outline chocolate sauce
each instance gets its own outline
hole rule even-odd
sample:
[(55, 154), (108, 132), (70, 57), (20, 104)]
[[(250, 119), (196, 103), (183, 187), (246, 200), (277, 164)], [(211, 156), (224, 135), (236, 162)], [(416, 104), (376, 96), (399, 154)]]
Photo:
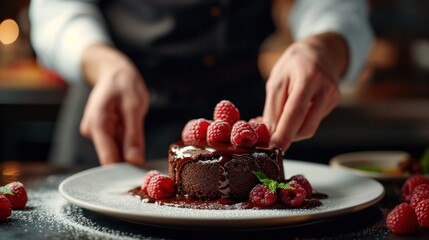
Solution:
[[(176, 195), (175, 197), (167, 199), (157, 200), (149, 197), (146, 193), (142, 191), (140, 187), (137, 187), (128, 191), (130, 194), (142, 200), (142, 202), (148, 203), (152, 203), (167, 206), (182, 208), (198, 209), (213, 210), (229, 210), (252, 209), (293, 209), (285, 205), (280, 202), (276, 202), (276, 203), (268, 207), (262, 207), (254, 205), (251, 201), (238, 202), (231, 199), (222, 198), (215, 200), (196, 200), (191, 197), (187, 196), (182, 196)], [(320, 199), (324, 199), (328, 197), (328, 195), (323, 193), (314, 192), (312, 198), (308, 199), (305, 199), (303, 205), (298, 209), (310, 209), (318, 207), (322, 205)]]

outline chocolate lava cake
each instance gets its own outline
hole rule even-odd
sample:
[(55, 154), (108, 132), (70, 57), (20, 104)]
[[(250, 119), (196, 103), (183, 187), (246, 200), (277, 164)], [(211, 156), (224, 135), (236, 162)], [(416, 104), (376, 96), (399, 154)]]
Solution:
[(209, 145), (206, 141), (193, 141), (192, 143), (180, 141), (170, 145), (168, 159), (168, 170), (169, 174), (175, 181), (178, 195), (186, 195), (199, 200), (213, 200), (223, 198), (228, 198), (236, 200), (244, 200), (248, 199), (250, 190), (259, 182), (253, 171), (262, 171), (268, 178), (280, 181), (284, 179), (283, 158), (281, 150), (277, 148), (264, 148), (260, 147), (244, 148), (228, 144), (217, 143)]

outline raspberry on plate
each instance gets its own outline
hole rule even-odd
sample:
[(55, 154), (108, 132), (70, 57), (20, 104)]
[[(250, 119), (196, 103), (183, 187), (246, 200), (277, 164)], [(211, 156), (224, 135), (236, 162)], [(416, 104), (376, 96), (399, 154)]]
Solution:
[(207, 141), (210, 142), (229, 142), (232, 128), (230, 124), (225, 121), (219, 119), (217, 120), (216, 120), (210, 124), (207, 130)]
[(206, 140), (207, 133), (207, 129), (211, 122), (210, 121), (203, 118), (198, 118), (200, 119), (193, 119), (187, 122), (187, 123), (182, 131), (182, 140), (185, 141)]
[(424, 190), (420, 191), (414, 192), (410, 200), (410, 205), (414, 208), (416, 207), (419, 202), (424, 200), (429, 199), (429, 190)]
[(157, 175), (152, 177), (147, 188), (147, 193), (149, 197), (156, 199), (167, 199), (173, 197), (175, 192), (175, 184), (173, 179), (168, 176), (164, 175)]
[(239, 111), (233, 103), (227, 100), (221, 100), (215, 107), (213, 115), (213, 120), (215, 121), (219, 119), (224, 121), (231, 125), (231, 126), (240, 119), (240, 113)]
[(231, 135), (231, 143), (236, 146), (245, 147), (252, 147), (256, 144), (258, 136), (257, 134), (249, 124), (248, 122), (241, 120), (235, 123), (232, 128)]
[(27, 193), (25, 189), (23, 184), (20, 182), (12, 182), (2, 187), (0, 187), (0, 195), (4, 195), (9, 201), (12, 209), (24, 209), (27, 203), (28, 199)]
[(249, 200), (257, 206), (264, 207), (272, 206), (270, 205), (274, 204), (277, 200), (277, 195), (276, 193), (271, 191), (267, 185), (261, 184), (257, 184), (251, 191), (249, 195)]
[(264, 123), (260, 122), (249, 122), (250, 125), (258, 135), (258, 139), (256, 144), (268, 144), (270, 140), (270, 134), (267, 127)]
[(421, 175), (413, 175), (406, 180), (402, 187), (402, 199), (407, 202), (409, 202), (411, 198), (411, 196), (414, 190), (418, 185), (423, 184), (429, 184), (429, 179)]
[(157, 170), (150, 170), (145, 176), (143, 180), (143, 182), (141, 186), (141, 190), (147, 193), (147, 188), (149, 184), (149, 183), (152, 178), (153, 177), (157, 175), (161, 175), (161, 172)]
[(7, 219), (11, 216), (12, 212), (11, 206), (9, 200), (5, 196), (1, 195), (0, 196), (0, 221), (3, 221)]
[(416, 213), (415, 213), (413, 208), (407, 203), (402, 203), (398, 205), (387, 215), (386, 222), (387, 227), (394, 233), (399, 234), (403, 234), (415, 232), (418, 228), (419, 225), (417, 219)]
[(303, 203), (306, 197), (306, 190), (297, 182), (293, 180), (288, 182), (288, 183), (292, 189), (289, 189), (279, 188), (280, 200), (286, 205), (293, 208), (298, 207), (300, 207)]
[(425, 227), (429, 227), (429, 199), (427, 199), (419, 202), (414, 209), (417, 217), (417, 220), (420, 226)]

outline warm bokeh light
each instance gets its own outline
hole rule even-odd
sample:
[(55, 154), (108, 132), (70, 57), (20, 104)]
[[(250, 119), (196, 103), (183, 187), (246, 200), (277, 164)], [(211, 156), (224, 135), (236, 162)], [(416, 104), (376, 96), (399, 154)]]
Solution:
[(15, 181), (19, 181), (18, 180), (21, 176), (21, 164), (18, 162), (9, 161), (1, 164), (0, 165), (0, 183), (1, 181), (3, 185), (4, 184)]
[(10, 19), (5, 19), (0, 25), (0, 42), (1, 42), (6, 45), (11, 44), (14, 42), (15, 42), (19, 35), (19, 29), (18, 25), (14, 20)]

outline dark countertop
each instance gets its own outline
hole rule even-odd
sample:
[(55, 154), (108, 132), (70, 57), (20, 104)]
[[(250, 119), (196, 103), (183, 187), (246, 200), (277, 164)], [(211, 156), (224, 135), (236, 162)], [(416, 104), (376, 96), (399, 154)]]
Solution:
[(284, 239), (400, 239), (429, 239), (429, 229), (420, 229), (418, 233), (412, 235), (402, 236), (393, 234), (385, 227), (385, 216), (399, 201), (398, 197), (402, 182), (382, 182), (386, 191), (384, 198), (376, 204), (366, 209), (334, 218), (311, 223), (281, 228), (243, 230), (207, 229), (176, 229), (156, 227), (130, 223), (83, 209), (69, 203), (61, 196), (57, 189), (62, 180), (86, 167), (77, 167), (68, 169), (52, 167), (43, 162), (0, 162), (0, 185), (13, 181), (22, 181), (26, 187), (29, 198), (26, 209), (22, 210), (15, 210), (8, 221), (0, 222), (0, 239), (190, 239), (194, 238), (211, 239), (276, 239), (280, 237)]

